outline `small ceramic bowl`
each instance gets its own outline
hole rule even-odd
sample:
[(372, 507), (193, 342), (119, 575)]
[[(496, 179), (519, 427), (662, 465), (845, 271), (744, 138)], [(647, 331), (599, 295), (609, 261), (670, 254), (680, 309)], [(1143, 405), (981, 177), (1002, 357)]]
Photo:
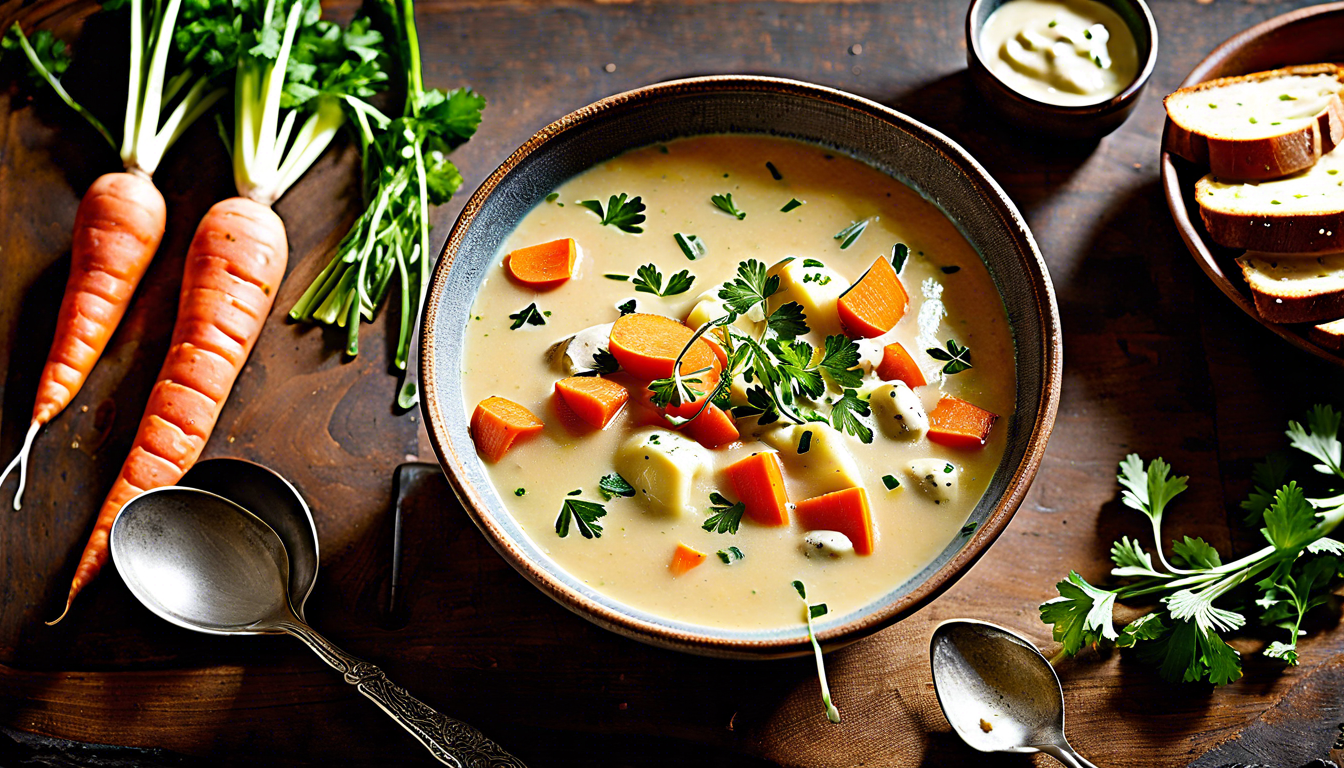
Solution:
[(1007, 311), (1016, 349), (1017, 398), (1013, 415), (1004, 419), (1008, 434), (1005, 455), (969, 520), (978, 524), (973, 535), (951, 541), (925, 569), (858, 610), (830, 617), (817, 627), (819, 640), (830, 648), (852, 642), (908, 615), (954, 583), (998, 537), (1020, 504), (1039, 465), (1055, 417), (1061, 381), (1062, 345), (1056, 304), (1047, 269), (1025, 222), (1005, 193), (965, 151), (943, 135), (895, 111), (856, 96), (806, 83), (765, 77), (721, 76), (666, 82), (609, 97), (570, 114), (541, 130), (508, 158), (470, 198), (450, 234), (428, 289), (419, 356), (425, 424), (438, 457), (466, 511), (497, 551), (545, 594), (602, 627), (657, 646), (707, 655), (750, 658), (796, 655), (811, 652), (804, 623), (772, 630), (736, 630), (697, 625), (650, 614), (616, 601), (563, 570), (524, 532), (493, 485), (470, 437), (461, 383), (466, 329), (476, 294), (498, 260), (499, 247), (527, 213), (565, 180), (628, 150), (687, 136), (728, 133), (782, 135), (832, 148), (894, 176), (922, 194), (948, 215), (983, 258)]
[(968, 64), (971, 77), (978, 90), (991, 105), (1012, 122), (1029, 131), (1078, 140), (1096, 140), (1116, 130), (1128, 117), (1136, 105), (1155, 67), (1158, 54), (1158, 35), (1156, 23), (1144, 0), (1097, 0), (1116, 12), (1126, 23), (1136, 42), (1140, 67), (1135, 79), (1115, 97), (1095, 104), (1079, 106), (1062, 106), (1039, 101), (1016, 91), (993, 74), (986, 59), (994, 54), (981, 48), (981, 32), (990, 15), (1008, 0), (973, 0), (968, 11), (965, 28)]

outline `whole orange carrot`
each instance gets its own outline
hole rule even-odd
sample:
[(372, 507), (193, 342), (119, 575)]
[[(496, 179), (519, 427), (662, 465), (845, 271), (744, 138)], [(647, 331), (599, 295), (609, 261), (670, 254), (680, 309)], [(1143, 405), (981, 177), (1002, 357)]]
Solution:
[[(30, 42), (16, 23), (4, 40), (5, 48), (18, 48), (27, 57), (36, 75), (119, 151), (125, 172), (101, 175), (86, 192), (77, 211), (72, 242), (71, 270), (54, 337), (39, 383), (30, 424), (21, 450), (0, 475), (0, 484), (17, 468), (19, 482), (12, 506), (19, 510), (26, 481), (26, 462), (39, 429), (67, 407), (87, 379), (124, 314), (164, 235), (166, 216), (165, 200), (150, 180), (163, 155), (187, 127), (228, 91), (214, 80), (230, 66), (227, 55), (217, 56), (221, 61), (202, 70), (199, 66), (206, 47), (228, 55), (228, 46), (215, 45), (214, 32), (199, 21), (231, 13), (227, 0), (196, 3), (184, 11), (181, 0), (169, 0), (165, 6), (130, 0), (131, 38), (128, 97), (123, 140), (119, 148), (107, 128), (68, 94), (55, 74), (65, 70), (67, 50), (43, 30)], [(170, 69), (182, 70), (165, 89), (165, 80)]]
[(288, 251), (284, 225), (268, 207), (243, 198), (232, 198), (214, 205), (201, 221), (188, 252), (180, 303), (170, 348), (151, 395), (130, 452), (101, 509), (92, 534), (77, 567), (66, 604), (66, 612), (77, 593), (97, 575), (108, 559), (107, 538), (120, 507), (142, 491), (175, 483), (200, 456), (229, 393), (261, 331), (285, 271)]

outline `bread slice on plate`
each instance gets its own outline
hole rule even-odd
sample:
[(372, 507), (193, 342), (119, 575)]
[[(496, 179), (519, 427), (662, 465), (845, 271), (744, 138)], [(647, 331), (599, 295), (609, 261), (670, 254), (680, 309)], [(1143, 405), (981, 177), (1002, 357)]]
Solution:
[(1223, 246), (1276, 253), (1319, 253), (1344, 251), (1344, 149), (1324, 155), (1313, 167), (1280, 179), (1260, 182), (1223, 181), (1210, 173), (1196, 183), (1195, 192), (1202, 219), (1211, 238)]
[(1344, 351), (1344, 318), (1316, 325), (1309, 330), (1308, 337), (1318, 345), (1334, 351)]
[(1303, 256), (1277, 253), (1248, 252), (1236, 260), (1252, 292), (1257, 311), (1264, 320), (1279, 323), (1326, 323), (1344, 317), (1344, 252)]
[(1310, 167), (1344, 140), (1344, 70), (1334, 64), (1313, 64), (1214, 80), (1173, 92), (1163, 100), (1171, 123), (1164, 141), (1169, 152), (1201, 165), (1207, 165), (1215, 177), (1237, 180), (1263, 180), (1281, 177)]

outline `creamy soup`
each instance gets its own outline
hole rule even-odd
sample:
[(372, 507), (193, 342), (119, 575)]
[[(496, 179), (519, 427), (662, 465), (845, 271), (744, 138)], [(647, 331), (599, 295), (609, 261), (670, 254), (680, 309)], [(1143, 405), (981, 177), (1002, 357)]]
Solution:
[(1094, 0), (1010, 0), (995, 10), (983, 25), (980, 44), (991, 72), (1016, 91), (1039, 101), (1065, 106), (1089, 105), (1108, 100), (1119, 94), (1134, 80), (1138, 70), (1137, 46), (1128, 26), (1114, 10)]
[[(803, 142), (753, 136), (704, 136), (631, 151), (572, 178), (525, 216), (504, 244), (473, 307), (464, 358), (463, 387), (468, 413), (512, 401), (545, 425), (511, 443), (473, 417), (473, 435), (498, 494), (530, 538), (562, 568), (612, 598), (659, 616), (713, 627), (763, 629), (798, 624), (801, 606), (791, 581), (804, 581), (810, 601), (827, 603), (832, 616), (857, 609), (909, 579), (959, 536), (1001, 459), (1015, 396), (1014, 352), (1003, 304), (980, 258), (951, 222), (910, 188), (861, 162)], [(682, 358), (683, 404), (663, 404), (648, 390), (650, 374), (628, 348), (663, 323), (689, 337), (688, 327), (723, 319), (735, 304), (744, 311), (730, 324), (709, 330)], [(603, 430), (575, 418), (580, 401), (557, 391), (557, 381), (595, 368), (630, 398)], [(796, 379), (774, 389), (778, 402), (733, 366), (748, 338), (758, 343), (771, 365), (787, 367), (770, 349), (796, 353), (795, 372), (818, 395), (784, 396)], [(763, 494), (742, 478), (769, 478), (774, 465), (784, 486)], [(704, 338), (717, 338), (729, 365), (701, 351)], [(792, 342), (782, 339), (801, 329), (789, 320), (800, 311), (808, 331)], [(775, 294), (750, 308), (752, 284)], [(892, 344), (906, 351), (910, 362), (886, 358)], [(760, 452), (748, 464), (760, 474), (728, 469)], [(738, 437), (714, 436), (724, 420)], [(855, 528), (866, 499), (869, 526)], [(645, 207), (637, 223), (633, 197)]]

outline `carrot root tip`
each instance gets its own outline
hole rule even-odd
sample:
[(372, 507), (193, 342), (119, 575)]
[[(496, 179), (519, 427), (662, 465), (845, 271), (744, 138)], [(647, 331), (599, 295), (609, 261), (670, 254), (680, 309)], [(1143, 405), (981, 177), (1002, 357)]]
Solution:
[(34, 420), (30, 425), (22, 447), (20, 451), (0, 475), (0, 486), (17, 466), (18, 472), (18, 488), (14, 497), (13, 510), (21, 510), (21, 500), (26, 484), (26, 470), (27, 460), (36, 435), (43, 423)]
[(74, 597), (72, 594), (67, 600), (64, 609), (60, 615), (52, 620), (44, 623), (48, 626), (53, 626), (59, 623), (68, 613), (72, 604)]

